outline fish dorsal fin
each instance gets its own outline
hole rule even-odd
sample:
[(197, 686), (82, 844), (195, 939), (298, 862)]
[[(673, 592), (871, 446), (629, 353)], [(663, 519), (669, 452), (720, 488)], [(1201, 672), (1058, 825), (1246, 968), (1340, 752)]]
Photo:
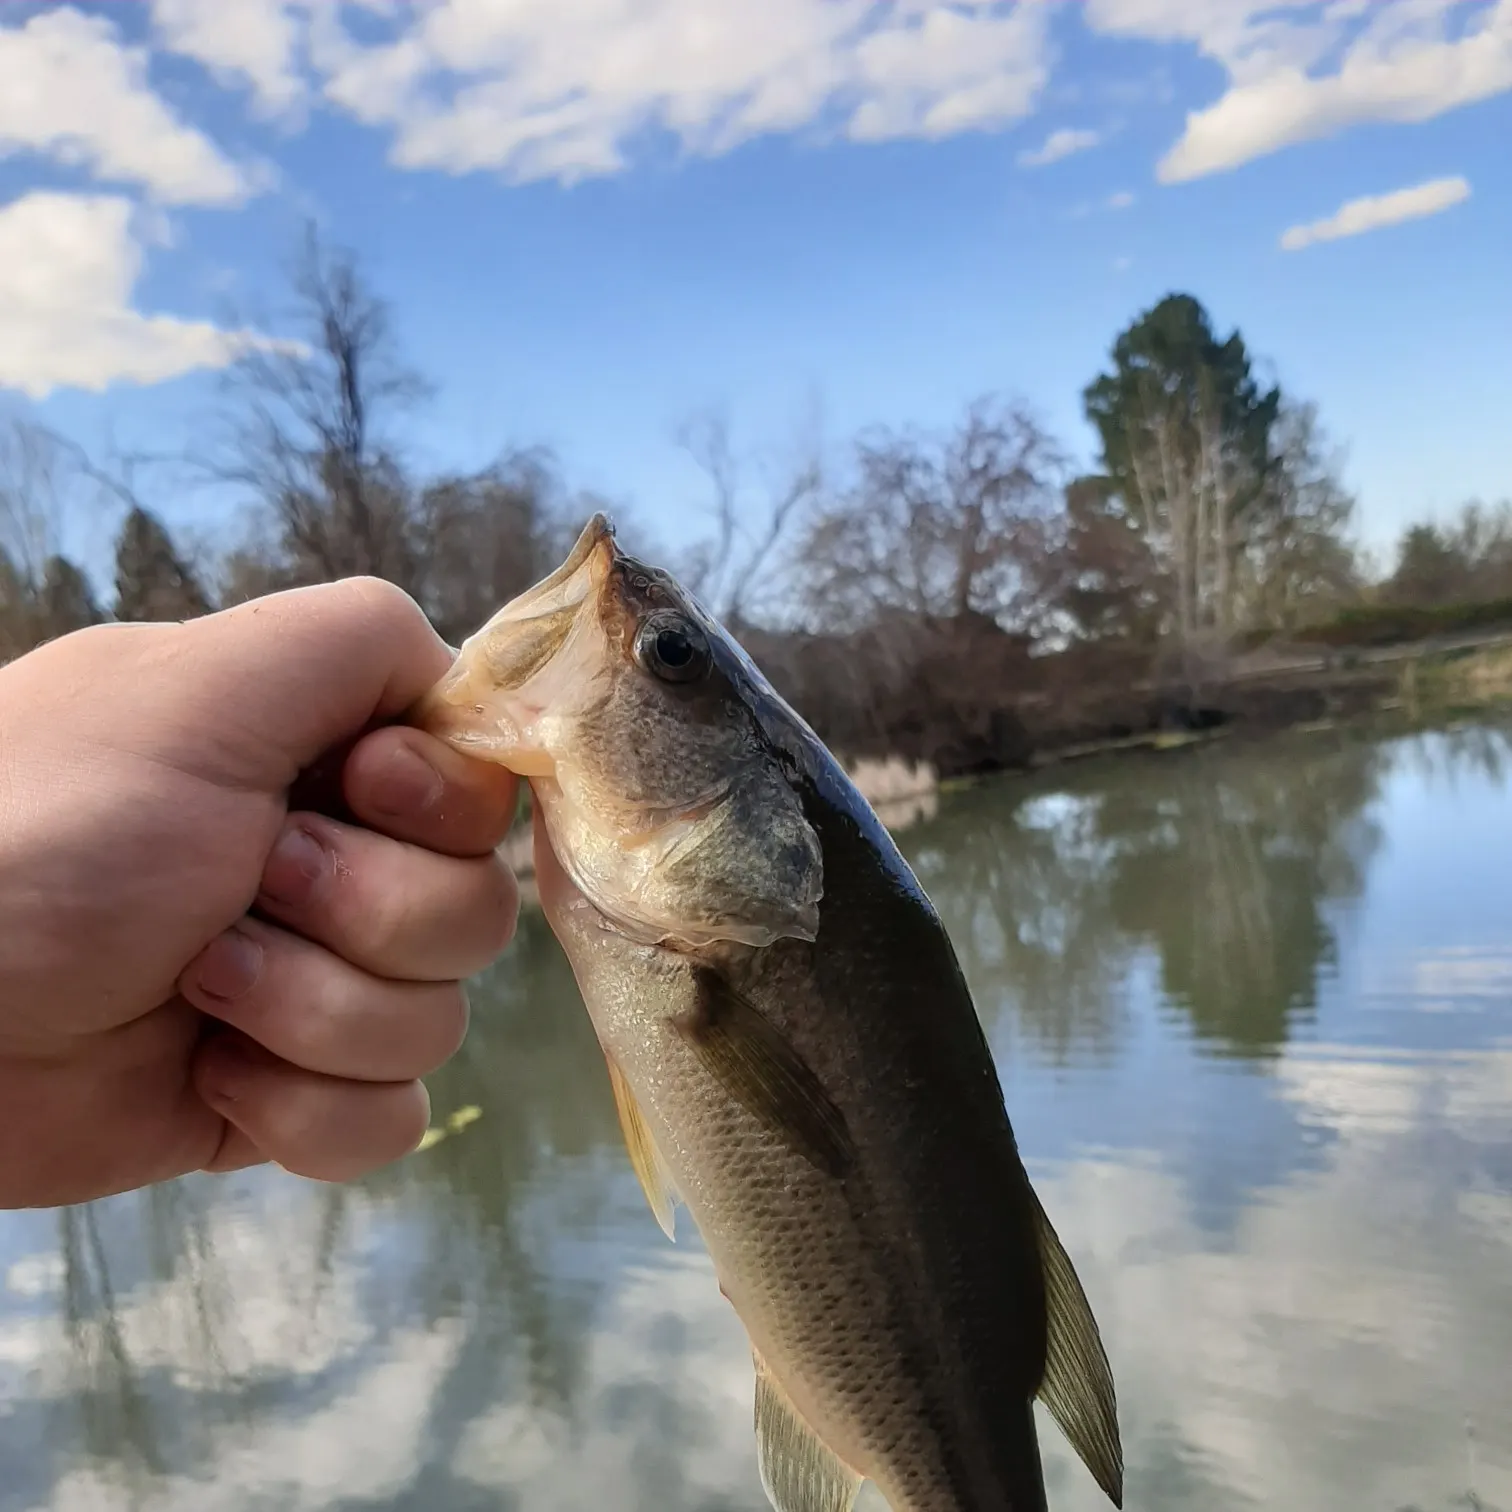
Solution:
[(759, 1466), (763, 1486), (775, 1512), (851, 1512), (863, 1479), (844, 1464), (812, 1431), (768, 1369), (760, 1354), (752, 1349), (756, 1369), (755, 1420)]
[(698, 1001), (694, 1009), (674, 1024), (708, 1072), (731, 1097), (788, 1144), (829, 1175), (843, 1177), (855, 1156), (845, 1118), (813, 1071), (792, 1044), (716, 970), (700, 966), (693, 969)]
[(669, 1239), (675, 1243), (675, 1210), (677, 1193), (669, 1171), (656, 1146), (650, 1130), (628, 1083), (615, 1061), (606, 1054), (606, 1061), (624, 1139), (631, 1163), (656, 1221)]
[(1113, 1378), (1090, 1305), (1069, 1258), (1036, 1196), (1034, 1202), (1045, 1283), (1048, 1334), (1046, 1368), (1038, 1395), (1096, 1481), (1117, 1508), (1122, 1506), (1123, 1463)]

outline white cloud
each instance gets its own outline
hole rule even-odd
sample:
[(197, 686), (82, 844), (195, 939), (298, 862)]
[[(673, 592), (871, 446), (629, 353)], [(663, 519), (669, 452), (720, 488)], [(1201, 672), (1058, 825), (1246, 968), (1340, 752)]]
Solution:
[(131, 202), (117, 196), (36, 192), (0, 207), (0, 388), (17, 389), (38, 400), (64, 387), (101, 390), (113, 382), (157, 383), (199, 368), (225, 367), (254, 336), (224, 331), (209, 323), (140, 313), (130, 306), (143, 255)]
[(1088, 150), (1098, 145), (1102, 136), (1097, 130), (1080, 128), (1060, 128), (1050, 133), (1039, 148), (1021, 151), (1016, 160), (1023, 167), (1037, 167), (1049, 165), (1076, 153)]
[(29, 1299), (50, 1295), (60, 1290), (64, 1280), (64, 1267), (61, 1254), (32, 1254), (16, 1261), (8, 1267), (5, 1277), (5, 1289), (18, 1296)]
[(282, 0), (239, 0), (232, 6), (224, 0), (152, 0), (152, 20), (161, 48), (197, 60), (223, 80), (249, 84), (260, 106), (271, 112), (283, 111), (298, 103), (305, 95), (305, 83), (296, 64), (300, 30), (291, 7)]
[(1227, 70), (1230, 87), (1214, 104), (1188, 114), (1183, 135), (1162, 159), (1157, 172), (1162, 183), (1184, 181), (1233, 168), (1286, 147), (1332, 136), (1362, 123), (1416, 123), (1512, 89), (1512, 0), (1384, 0), (1370, 5), (1351, 0), (1319, 7), (1278, 7), (1249, 0), (1090, 0), (1086, 19), (1096, 30), (1156, 40), (1192, 42)]
[(327, 98), (366, 123), (394, 129), (393, 161), (400, 166), (460, 173), (490, 168), (516, 180), (555, 178), (568, 181), (623, 169), (628, 139), (651, 128), (669, 132), (690, 155), (716, 155), (759, 136), (817, 126), (863, 141), (938, 137), (1001, 125), (1030, 112), (1047, 78), (1047, 14), (1043, 5), (985, 0), (720, 0), (527, 0), (505, 7), (479, 0), (441, 0), (386, 44), (360, 47), (325, 13), (320, 14), (311, 54), (325, 73)]
[(1107, 209), (1116, 210), (1129, 208), (1135, 203), (1136, 197), (1132, 191), (1122, 190), (1111, 194), (1105, 202)]
[(145, 49), (123, 46), (110, 22), (63, 6), (37, 13), (21, 27), (0, 25), (0, 156), (26, 151), (83, 167), (98, 179), (143, 185), (159, 201), (172, 204), (236, 204), (246, 198), (253, 186), (242, 170), (226, 159), (205, 135), (180, 121), (150, 88)]
[(1293, 226), (1283, 233), (1279, 243), (1284, 250), (1296, 251), (1318, 242), (1345, 238), (1411, 220), (1438, 214), (1469, 198), (1471, 191), (1468, 181), (1458, 176), (1442, 178), (1384, 194), (1360, 197), (1346, 202), (1333, 215), (1310, 223)]

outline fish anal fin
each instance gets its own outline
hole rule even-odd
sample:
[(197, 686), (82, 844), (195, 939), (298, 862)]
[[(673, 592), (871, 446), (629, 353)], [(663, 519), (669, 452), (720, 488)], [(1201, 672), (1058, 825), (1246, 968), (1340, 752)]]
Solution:
[(606, 1061), (622, 1132), (631, 1163), (655, 1219), (668, 1238), (675, 1243), (675, 1210), (677, 1195), (673, 1181), (627, 1080), (613, 1058), (606, 1053)]
[(1123, 1466), (1114, 1381), (1091, 1308), (1072, 1263), (1036, 1196), (1034, 1201), (1045, 1288), (1047, 1316), (1047, 1353), (1045, 1373), (1037, 1394), (1096, 1481), (1117, 1508), (1123, 1505)]
[(696, 967), (697, 1006), (674, 1025), (709, 1072), (735, 1100), (817, 1167), (835, 1178), (844, 1175), (854, 1157), (847, 1123), (810, 1067), (785, 1037), (715, 969)]
[(863, 1479), (844, 1464), (813, 1432), (769, 1370), (759, 1352), (752, 1350), (756, 1372), (755, 1423), (761, 1481), (775, 1512), (851, 1512)]

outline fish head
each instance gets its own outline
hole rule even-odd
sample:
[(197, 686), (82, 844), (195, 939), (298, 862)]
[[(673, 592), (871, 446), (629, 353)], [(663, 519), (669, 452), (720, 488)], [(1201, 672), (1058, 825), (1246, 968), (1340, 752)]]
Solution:
[(762, 946), (784, 936), (813, 940), (818, 930), (823, 864), (820, 842), (804, 811), (792, 761), (770, 736), (762, 708), (776, 697), (733, 639), (674, 577), (623, 552), (605, 515), (591, 518), (561, 567), (501, 609), (463, 644), (449, 673), (412, 709), (409, 720), (466, 754), (500, 763), (527, 778), (560, 869), (609, 926), (641, 943), (736, 941)]

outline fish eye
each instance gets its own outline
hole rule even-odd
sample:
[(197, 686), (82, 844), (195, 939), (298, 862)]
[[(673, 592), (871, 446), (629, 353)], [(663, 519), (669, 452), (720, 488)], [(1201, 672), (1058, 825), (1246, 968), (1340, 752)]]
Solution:
[(648, 617), (638, 631), (635, 643), (636, 657), (643, 667), (661, 680), (676, 683), (690, 683), (705, 674), (709, 665), (709, 651), (702, 632), (682, 615), (660, 614)]

